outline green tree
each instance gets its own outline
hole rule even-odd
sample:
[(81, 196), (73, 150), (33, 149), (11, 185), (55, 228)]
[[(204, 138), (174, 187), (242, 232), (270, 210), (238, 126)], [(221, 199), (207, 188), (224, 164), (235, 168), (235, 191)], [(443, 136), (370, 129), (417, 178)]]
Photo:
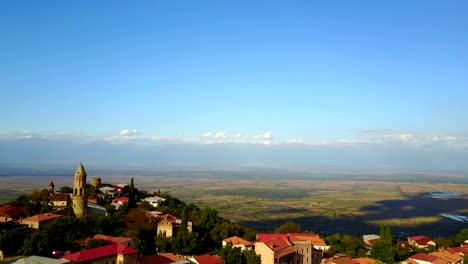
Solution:
[(364, 243), (362, 239), (349, 235), (334, 234), (325, 238), (325, 240), (331, 248), (327, 252), (330, 254), (335, 254), (339, 253), (347, 255), (353, 257), (360, 257), (365, 255), (366, 251), (364, 247)]
[(280, 234), (295, 233), (299, 233), (301, 232), (301, 228), (298, 224), (291, 222), (287, 222), (275, 229), (275, 233)]
[(29, 197), (29, 201), (26, 206), (25, 211), (25, 215), (30, 216), (43, 213), (51, 212), (53, 209), (51, 203), (50, 196), (50, 192), (46, 189), (44, 189), (40, 191), (36, 191)]
[(400, 245), (395, 245), (394, 247), (395, 257), (395, 261), (399, 262), (405, 260), (409, 257), (410, 253), (411, 253), (409, 248), (404, 247)]
[(24, 195), (20, 195), (22, 196), (18, 196), (15, 200), (15, 201), (12, 202), (11, 205), (19, 207), (26, 207), (29, 202), (30, 198)]
[(390, 227), (388, 226), (381, 225), (380, 228), (380, 241), (392, 242), (392, 235)]
[(158, 235), (155, 239), (155, 245), (157, 254), (158, 253), (172, 252), (171, 242), (171, 238), (168, 238), (162, 235)]
[(261, 257), (254, 252), (256, 251), (250, 250), (244, 250), (243, 253), (243, 263), (246, 264), (260, 264), (261, 262)]
[(468, 240), (468, 228), (466, 228), (462, 229), (456, 236), (456, 240), (457, 239), (459, 243), (457, 244), (461, 244), (465, 241)]
[(64, 186), (60, 188), (59, 191), (61, 193), (73, 193), (73, 189), (71, 187), (67, 186)]
[(5, 254), (14, 254), (18, 253), (23, 244), (23, 242), (26, 238), (29, 232), (25, 231), (11, 230), (6, 230), (2, 233), (0, 233), (0, 249), (2, 249), (3, 250)]
[(393, 263), (395, 258), (395, 253), (393, 247), (391, 243), (387, 241), (378, 241), (372, 245), (371, 254), (372, 258), (379, 260), (385, 263)]
[(391, 244), (392, 240), (392, 235), (391, 230), (389, 226), (387, 226), (385, 230), (385, 241), (390, 242)]
[(242, 264), (244, 263), (243, 259), (243, 255), (239, 247), (233, 247), (230, 243), (218, 250), (217, 255), (219, 255), (224, 261), (225, 259), (225, 263), (234, 264)]

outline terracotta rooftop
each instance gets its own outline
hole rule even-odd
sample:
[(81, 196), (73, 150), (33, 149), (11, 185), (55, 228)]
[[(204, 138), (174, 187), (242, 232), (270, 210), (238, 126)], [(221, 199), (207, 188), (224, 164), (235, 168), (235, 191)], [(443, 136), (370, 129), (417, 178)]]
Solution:
[(133, 238), (125, 237), (118, 237), (110, 236), (99, 234), (90, 237), (83, 240), (77, 241), (78, 243), (82, 245), (86, 245), (89, 241), (96, 240), (105, 240), (108, 245), (115, 244), (122, 244), (127, 242), (133, 240)]
[(460, 246), (462, 247), (458, 247), (446, 249), (446, 251), (447, 251), (451, 253), (461, 253), (465, 255), (468, 255), (468, 246)]
[(53, 201), (67, 201), (70, 197), (70, 195), (66, 193), (58, 193), (51, 195), (50, 199)]
[(435, 256), (430, 255), (423, 253), (418, 253), (410, 257), (410, 259), (419, 260), (423, 261), (432, 262), (436, 260), (438, 258)]
[(358, 262), (354, 259), (353, 259), (350, 257), (338, 257), (340, 258), (333, 259), (329, 262), (343, 264), (357, 264), (360, 262)]
[(126, 246), (122, 244), (112, 244), (114, 245), (109, 245), (101, 247), (90, 249), (83, 250), (78, 252), (67, 254), (62, 257), (62, 259), (70, 260), (70, 261), (79, 263), (83, 262), (87, 262), (114, 255), (122, 254), (123, 255), (138, 253), (138, 251), (130, 247)]
[(161, 217), (161, 221), (165, 221), (166, 220), (171, 222), (175, 222), (177, 219), (177, 217), (173, 215), (169, 214), (167, 214), (162, 216)]
[(376, 263), (376, 260), (375, 260), (371, 258), (365, 257), (361, 257), (363, 258), (356, 258), (353, 260), (360, 264), (372, 264)]
[(179, 257), (175, 255), (172, 253), (162, 253), (160, 254), (156, 254), (142, 257), (138, 259), (138, 263), (141, 264), (168, 264), (179, 261), (184, 260), (184, 258)]
[(267, 244), (266, 245), (274, 251), (278, 251), (292, 245), (286, 238), (275, 238), (277, 239), (273, 239), (263, 243)]
[(56, 218), (63, 216), (61, 215), (50, 213), (42, 213), (44, 214), (40, 214), (32, 216), (22, 219), (22, 221), (38, 222), (50, 220)]
[(20, 207), (18, 207), (11, 205), (2, 205), (4, 206), (0, 206), (0, 215), (4, 215), (11, 218), (14, 218), (22, 216), (24, 213), (24, 209)]
[(199, 264), (219, 264), (224, 263), (224, 259), (223, 261), (220, 257), (210, 255), (208, 254), (203, 254), (205, 255), (194, 256), (193, 259)]
[(278, 259), (284, 256), (286, 256), (294, 253), (296, 252), (292, 249), (288, 249), (290, 250), (286, 250), (274, 256), (274, 258)]
[(415, 242), (419, 245), (427, 245), (428, 242), (432, 240), (428, 237), (424, 236), (411, 236), (413, 237), (409, 237), (408, 240), (411, 240)]
[(289, 240), (292, 241), (307, 241), (311, 242), (312, 245), (317, 246), (327, 246), (324, 240), (320, 238), (319, 234), (315, 234), (299, 233), (292, 233), (287, 235), (289, 235)]
[(227, 238), (223, 240), (223, 242), (230, 243), (233, 245), (243, 245), (247, 247), (251, 246), (254, 244), (251, 242), (236, 236), (232, 236), (234, 237)]
[(262, 233), (258, 233), (257, 236), (257, 240), (261, 242), (266, 242), (273, 239), (282, 238), (288, 238), (288, 235), (286, 234), (278, 234)]
[(430, 255), (432, 255), (451, 263), (456, 263), (461, 262), (463, 258), (457, 253), (452, 253), (446, 250), (442, 250), (444, 251), (438, 251), (430, 253)]

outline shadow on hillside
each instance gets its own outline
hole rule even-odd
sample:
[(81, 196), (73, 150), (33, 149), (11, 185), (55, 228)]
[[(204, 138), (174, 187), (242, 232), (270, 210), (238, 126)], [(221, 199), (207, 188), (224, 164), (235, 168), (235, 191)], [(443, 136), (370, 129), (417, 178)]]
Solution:
[(405, 200), (383, 200), (372, 206), (366, 206), (359, 209), (366, 214), (359, 216), (343, 216), (331, 218), (320, 216), (308, 216), (293, 218), (285, 220), (283, 215), (278, 220), (264, 221), (244, 221), (239, 223), (259, 231), (274, 231), (274, 229), (287, 221), (291, 221), (301, 225), (303, 230), (319, 233), (324, 236), (336, 233), (349, 234), (360, 236), (364, 234), (379, 234), (379, 226), (375, 224), (370, 224), (366, 221), (398, 218), (403, 219), (410, 219), (416, 217), (430, 217), (434, 216), (439, 217), (439, 221), (432, 223), (425, 223), (413, 226), (392, 226), (392, 232), (395, 238), (406, 239), (408, 235), (414, 235), (423, 234), (435, 238), (440, 236), (447, 237), (455, 236), (462, 228), (468, 228), (468, 223), (459, 222), (439, 216), (443, 213), (454, 214), (461, 214), (457, 211), (468, 208), (468, 200), (464, 197), (457, 197), (446, 199), (434, 199), (428, 194), (416, 194), (418, 195), (404, 196)]

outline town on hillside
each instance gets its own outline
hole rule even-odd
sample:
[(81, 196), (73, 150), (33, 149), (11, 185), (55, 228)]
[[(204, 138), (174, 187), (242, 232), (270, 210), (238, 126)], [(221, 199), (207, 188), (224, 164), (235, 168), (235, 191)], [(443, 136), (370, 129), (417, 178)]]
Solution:
[(287, 222), (268, 233), (259, 233), (223, 218), (211, 207), (200, 208), (191, 203), (187, 203), (159, 190), (152, 192), (137, 189), (132, 177), (128, 183), (104, 183), (99, 177), (92, 177), (88, 185), (86, 169), (80, 163), (73, 177), (73, 186), (63, 186), (57, 190), (52, 180), (47, 188), (28, 195), (20, 196), (8, 203), (0, 206), (0, 261), (5, 263), (24, 264), (28, 263), (43, 264), (81, 263), (118, 264), (260, 264), (318, 264), (322, 263), (345, 264), (395, 263), (422, 264), (459, 264), (468, 263), (468, 228), (462, 229), (456, 237), (431, 238), (421, 234), (413, 234), (404, 240), (396, 240), (389, 226), (382, 226), (373, 234), (364, 234), (360, 237), (337, 233), (323, 238), (317, 229), (315, 233), (303, 232), (300, 226), (292, 222)]

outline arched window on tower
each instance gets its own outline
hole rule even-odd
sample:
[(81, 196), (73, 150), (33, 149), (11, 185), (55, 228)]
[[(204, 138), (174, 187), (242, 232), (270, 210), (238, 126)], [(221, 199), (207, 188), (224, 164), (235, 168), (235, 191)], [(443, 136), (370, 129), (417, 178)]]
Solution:
[(84, 195), (83, 194), (83, 190), (84, 189), (80, 188), (80, 196)]
[(77, 188), (74, 188), (74, 196), (78, 195), (77, 194)]

